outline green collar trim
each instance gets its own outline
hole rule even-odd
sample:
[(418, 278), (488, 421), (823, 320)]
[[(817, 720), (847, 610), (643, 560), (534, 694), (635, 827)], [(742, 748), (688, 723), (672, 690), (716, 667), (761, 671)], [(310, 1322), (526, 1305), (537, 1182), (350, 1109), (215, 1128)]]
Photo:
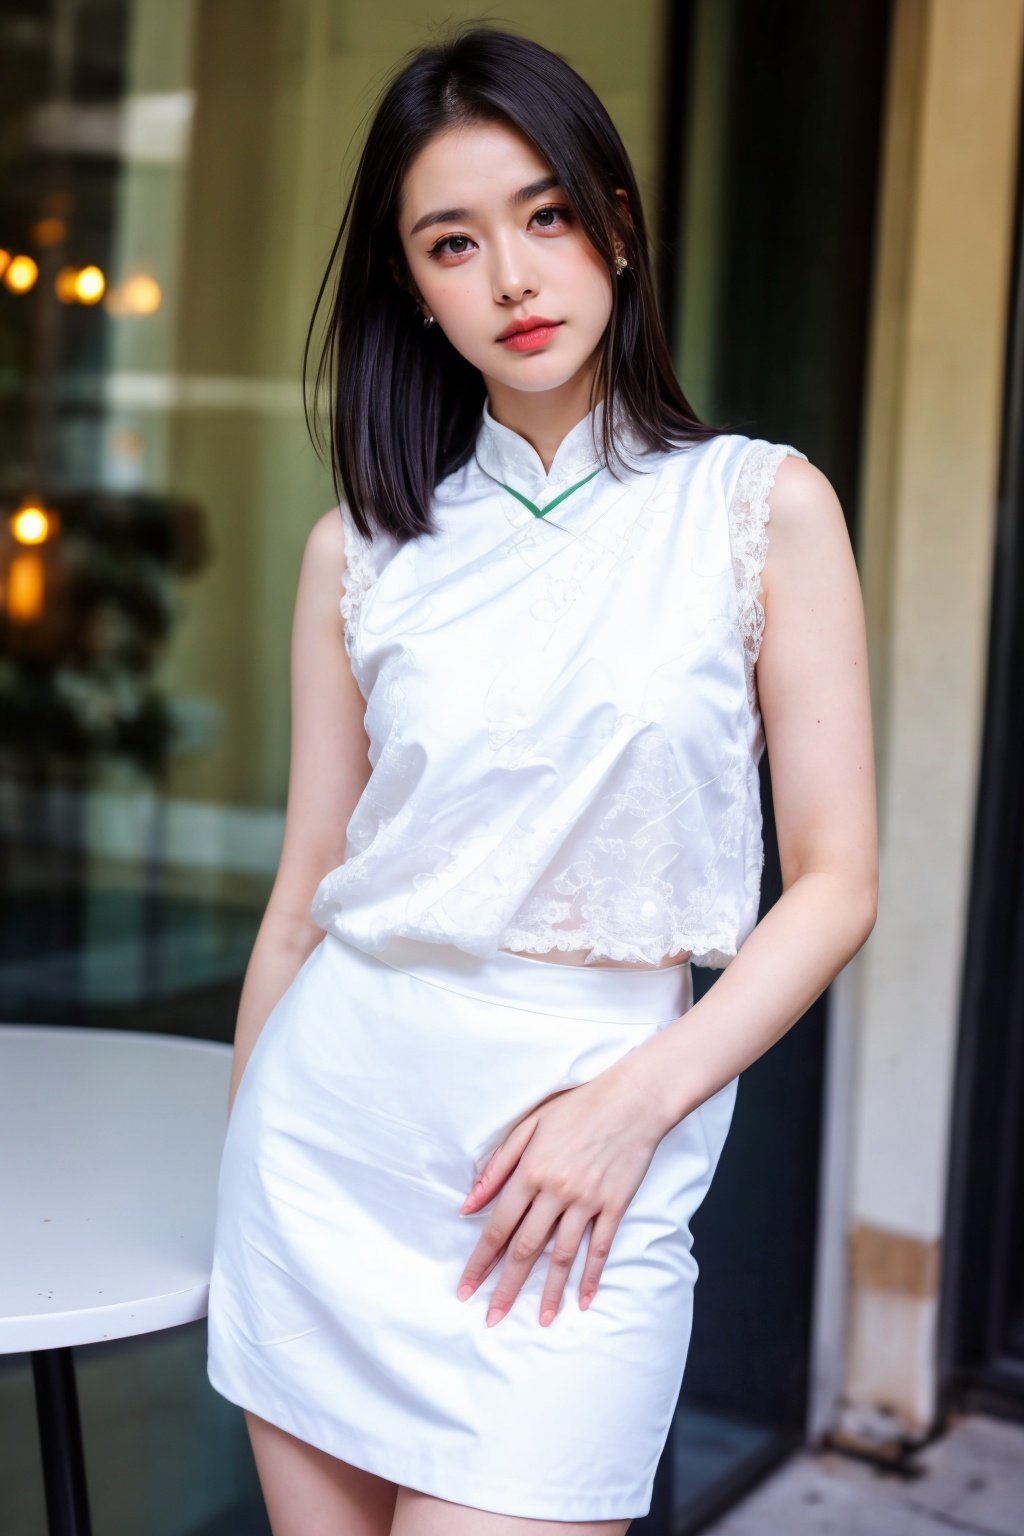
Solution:
[(512, 495), (524, 505), (537, 517), (542, 517), (576, 491), (580, 489), (598, 474), (602, 466), (597, 468), (581, 480), (558, 495), (545, 508), (540, 508), (519, 491), (503, 482), (497, 482)]

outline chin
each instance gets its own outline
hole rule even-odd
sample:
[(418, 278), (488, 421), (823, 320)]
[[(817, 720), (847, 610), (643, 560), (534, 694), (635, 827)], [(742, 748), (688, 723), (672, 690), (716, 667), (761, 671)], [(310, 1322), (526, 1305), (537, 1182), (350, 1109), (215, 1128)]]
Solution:
[(531, 357), (524, 356), (516, 359), (518, 366), (481, 371), (505, 387), (525, 393), (543, 393), (559, 389), (571, 383), (583, 369), (593, 355), (592, 351), (568, 364), (564, 358), (558, 359), (545, 354), (535, 354)]

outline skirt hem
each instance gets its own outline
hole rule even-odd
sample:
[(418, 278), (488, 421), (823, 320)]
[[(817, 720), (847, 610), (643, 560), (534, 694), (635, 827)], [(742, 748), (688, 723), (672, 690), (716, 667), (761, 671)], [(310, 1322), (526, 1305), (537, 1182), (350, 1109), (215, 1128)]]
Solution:
[(644, 1487), (590, 1494), (575, 1489), (526, 1487), (529, 1470), (517, 1481), (476, 1480), (461, 1466), (440, 1466), (435, 1456), (420, 1456), (334, 1420), (327, 1428), (322, 1417), (276, 1395), (268, 1405), (251, 1382), (226, 1381), (208, 1365), (208, 1380), (220, 1396), (311, 1445), (359, 1469), (428, 1495), (491, 1513), (527, 1518), (569, 1521), (639, 1518), (648, 1514), (652, 1503), (653, 1479)]

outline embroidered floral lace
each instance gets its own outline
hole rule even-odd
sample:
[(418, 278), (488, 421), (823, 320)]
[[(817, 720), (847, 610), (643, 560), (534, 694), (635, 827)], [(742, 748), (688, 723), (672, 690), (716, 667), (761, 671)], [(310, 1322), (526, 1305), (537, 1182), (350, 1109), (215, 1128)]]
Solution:
[(437, 488), (438, 533), (399, 546), (389, 535), (364, 540), (343, 505), (347, 566), (340, 606), (349, 658), (365, 699), (372, 774), (348, 824), (345, 861), (319, 884), (311, 909), (318, 924), (371, 951), (383, 951), (392, 933), (455, 944), (474, 953), (587, 950), (587, 964), (607, 959), (649, 965), (690, 952), (696, 965), (726, 966), (757, 920), (763, 852), (758, 766), (764, 743), (754, 672), (764, 630), (761, 579), (768, 548), (769, 499), (778, 467), (793, 447), (727, 434), (670, 453), (643, 456), (626, 432), (632, 470), (620, 481), (605, 468), (546, 517), (538, 517), (498, 483), (512, 484), (542, 508), (599, 464), (588, 416), (563, 441), (548, 474), (530, 444), (485, 412), (474, 460)]

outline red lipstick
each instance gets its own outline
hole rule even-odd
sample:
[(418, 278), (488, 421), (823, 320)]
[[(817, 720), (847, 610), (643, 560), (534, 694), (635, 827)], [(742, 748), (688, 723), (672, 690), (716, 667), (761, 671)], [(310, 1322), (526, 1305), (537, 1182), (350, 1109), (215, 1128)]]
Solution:
[(542, 316), (531, 316), (524, 319), (513, 321), (495, 340), (512, 350), (521, 351), (533, 350), (546, 344), (552, 337), (562, 322), (554, 321)]

